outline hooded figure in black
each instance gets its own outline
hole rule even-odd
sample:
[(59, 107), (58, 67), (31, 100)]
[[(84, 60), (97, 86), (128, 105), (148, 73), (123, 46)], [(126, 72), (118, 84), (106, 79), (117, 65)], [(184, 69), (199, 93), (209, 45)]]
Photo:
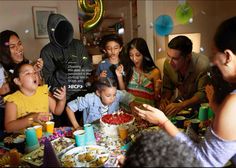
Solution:
[[(50, 91), (53, 92), (55, 89), (65, 85), (67, 86), (67, 92), (66, 99), (67, 97), (67, 102), (74, 99), (78, 96), (84, 96), (89, 90), (91, 85), (88, 81), (91, 76), (92, 66), (91, 60), (89, 56), (85, 47), (81, 41), (73, 38), (74, 32), (73, 28), (70, 22), (63, 16), (59, 14), (50, 14), (48, 20), (47, 25), (47, 29), (49, 36), (50, 42), (41, 50), (40, 57), (44, 60), (44, 65), (42, 70), (44, 79), (46, 84), (50, 87)], [(62, 116), (54, 116), (55, 126), (57, 127), (63, 125), (69, 125), (68, 118), (65, 112), (63, 112)], [(79, 121), (82, 117), (82, 113), (77, 113), (76, 117)]]
[(44, 62), (43, 72), (43, 76), (51, 91), (53, 91), (57, 88), (66, 85), (67, 87), (67, 101), (75, 98), (78, 96), (84, 96), (88, 91), (86, 80), (91, 75), (92, 67), (91, 59), (90, 58), (85, 47), (81, 41), (73, 38), (74, 32), (73, 28), (70, 22), (63, 16), (59, 14), (50, 14), (48, 20), (47, 25), (47, 29), (50, 41), (41, 51), (40, 56)]

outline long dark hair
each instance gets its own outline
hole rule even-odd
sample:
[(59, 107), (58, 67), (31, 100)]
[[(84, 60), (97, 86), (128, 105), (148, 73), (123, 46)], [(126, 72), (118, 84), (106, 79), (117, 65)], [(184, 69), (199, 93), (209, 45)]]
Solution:
[(235, 54), (236, 54), (236, 44), (235, 46), (236, 40), (236, 16), (233, 17), (228, 19), (221, 23), (219, 27), (218, 27), (214, 36), (214, 43), (216, 47), (220, 52), (224, 52), (224, 50), (229, 49)]
[(142, 66), (144, 72), (147, 73), (154, 69), (154, 68), (158, 68), (157, 67), (154, 62), (149, 51), (146, 41), (142, 38), (134, 38), (128, 44), (127, 43), (126, 54), (125, 58), (122, 59), (122, 63), (123, 63), (125, 67), (126, 77), (126, 81), (128, 82), (130, 81), (133, 74), (133, 70), (134, 64), (132, 60), (130, 59), (129, 52), (130, 50), (135, 48), (143, 55), (143, 59)]
[(217, 66), (212, 66), (210, 70), (210, 72), (208, 72), (208, 76), (210, 79), (212, 85), (214, 89), (214, 92), (213, 99), (217, 104), (221, 104), (227, 95), (233, 91), (234, 89), (234, 85), (230, 84), (229, 82), (225, 81), (222, 74), (218, 68)]
[[(9, 30), (5, 30), (0, 33), (0, 61), (2, 65), (7, 73), (8, 80), (7, 78), (7, 80), (9, 83), (10, 88), (11, 92), (12, 92), (16, 91), (16, 87), (14, 85), (12, 81), (13, 81), (13, 72), (11, 70), (15, 71), (14, 70), (16, 69), (17, 65), (12, 59), (10, 50), (9, 45), (9, 43), (10, 37), (14, 35), (15, 36), (19, 38), (18, 34), (16, 32)], [(25, 63), (29, 63), (29, 60), (28, 60), (24, 58), (22, 62)]]

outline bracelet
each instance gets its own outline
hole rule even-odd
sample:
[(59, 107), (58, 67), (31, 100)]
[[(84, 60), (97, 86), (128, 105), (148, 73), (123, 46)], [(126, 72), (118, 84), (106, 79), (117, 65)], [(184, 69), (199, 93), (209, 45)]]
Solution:
[(162, 128), (164, 128), (165, 124), (169, 121), (171, 120), (168, 119), (166, 120), (161, 124), (159, 122), (158, 126)]

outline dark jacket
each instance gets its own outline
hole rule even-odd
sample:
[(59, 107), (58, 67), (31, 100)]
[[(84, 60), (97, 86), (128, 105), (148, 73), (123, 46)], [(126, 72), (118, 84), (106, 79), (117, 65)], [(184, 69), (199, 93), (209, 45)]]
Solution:
[(50, 90), (53, 91), (57, 88), (66, 85), (67, 87), (67, 100), (72, 99), (79, 95), (83, 95), (87, 92), (87, 88), (85, 86), (86, 80), (90, 74), (92, 69), (92, 65), (90, 57), (89, 57), (86, 49), (80, 40), (74, 39), (73, 38), (74, 31), (72, 26), (70, 22), (63, 16), (59, 14), (50, 14), (47, 24), (47, 28), (50, 42), (41, 50), (40, 56), (44, 62), (44, 66), (42, 71), (45, 82), (50, 86)]

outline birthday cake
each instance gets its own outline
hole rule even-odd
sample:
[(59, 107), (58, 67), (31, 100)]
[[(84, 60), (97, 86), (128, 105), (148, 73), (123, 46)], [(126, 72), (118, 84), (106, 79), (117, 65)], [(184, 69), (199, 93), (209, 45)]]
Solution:
[(117, 138), (118, 136), (118, 127), (122, 125), (125, 125), (129, 127), (127, 128), (131, 128), (128, 126), (131, 126), (134, 122), (135, 119), (133, 115), (127, 113), (121, 112), (116, 112), (111, 114), (107, 114), (100, 118), (100, 124), (101, 130), (104, 134), (106, 136)]

